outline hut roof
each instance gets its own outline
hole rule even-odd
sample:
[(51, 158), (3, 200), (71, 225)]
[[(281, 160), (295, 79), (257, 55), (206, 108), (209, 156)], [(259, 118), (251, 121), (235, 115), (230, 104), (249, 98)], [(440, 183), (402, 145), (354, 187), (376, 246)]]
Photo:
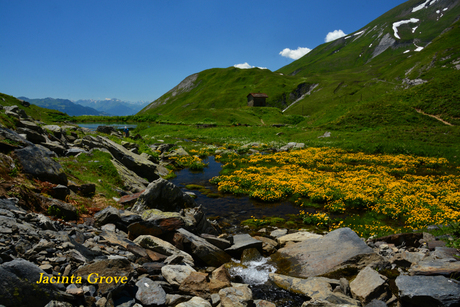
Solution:
[(268, 98), (268, 95), (264, 93), (251, 93), (246, 96), (252, 96), (256, 98)]

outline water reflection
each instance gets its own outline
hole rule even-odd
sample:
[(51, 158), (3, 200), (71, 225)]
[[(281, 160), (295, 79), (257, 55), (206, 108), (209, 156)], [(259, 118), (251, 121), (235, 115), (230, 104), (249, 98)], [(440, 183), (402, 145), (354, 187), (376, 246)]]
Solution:
[(87, 128), (94, 131), (96, 130), (98, 126), (111, 126), (115, 128), (115, 129), (122, 130), (125, 126), (129, 128), (131, 130), (136, 128), (137, 126), (137, 124), (133, 124), (117, 123), (79, 123), (78, 126), (83, 128)]
[(177, 177), (170, 181), (176, 185), (184, 189), (186, 185), (193, 184), (201, 185), (215, 193), (220, 193), (220, 198), (211, 198), (195, 190), (192, 191), (197, 195), (196, 203), (203, 205), (206, 209), (206, 213), (207, 217), (219, 217), (220, 220), (225, 220), (231, 224), (235, 223), (239, 226), (239, 221), (245, 220), (254, 216), (259, 218), (265, 216), (275, 216), (284, 218), (289, 214), (298, 214), (299, 208), (295, 206), (290, 202), (267, 203), (252, 199), (247, 196), (237, 196), (230, 194), (222, 194), (217, 191), (217, 187), (208, 182), (213, 177), (218, 176), (221, 169), (221, 163), (215, 161), (214, 157), (210, 156), (202, 162), (209, 164), (202, 172), (193, 172), (187, 169), (182, 170), (177, 172)]

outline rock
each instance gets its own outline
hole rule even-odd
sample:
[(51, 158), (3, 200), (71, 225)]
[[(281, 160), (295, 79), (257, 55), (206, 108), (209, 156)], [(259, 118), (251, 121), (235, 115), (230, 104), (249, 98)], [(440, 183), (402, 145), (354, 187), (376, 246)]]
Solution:
[(225, 288), (219, 291), (219, 295), (221, 300), (221, 307), (242, 307), (251, 306), (252, 302), (252, 292), (248, 285), (243, 284), (239, 284), (233, 283), (231, 287)]
[(181, 228), (177, 232), (184, 236), (188, 240), (191, 242), (191, 249), (193, 254), (204, 262), (209, 266), (218, 267), (225, 263), (230, 261), (231, 257), (227, 253), (215, 246), (211, 244), (204, 239), (193, 234), (185, 229)]
[(321, 235), (320, 235), (308, 232), (295, 232), (297, 233), (288, 234), (283, 236), (277, 237), (277, 240), (281, 246), (289, 242), (299, 242), (311, 239), (321, 238), (323, 236)]
[(162, 240), (153, 236), (147, 235), (142, 235), (135, 239), (133, 243), (140, 245), (140, 246), (151, 250), (161, 254), (170, 256), (171, 255), (179, 255), (183, 257), (184, 263), (191, 265), (189, 266), (194, 266), (194, 262), (192, 257), (188, 254), (180, 250), (168, 242)]
[(331, 283), (335, 285), (340, 285), (339, 281), (321, 277), (311, 277), (306, 279), (296, 278), (273, 273), (269, 274), (269, 279), (277, 285), (277, 286), (290, 292), (306, 296), (313, 300), (322, 300), (337, 304), (345, 304), (358, 305), (359, 302), (339, 292), (332, 292), (332, 288)]
[(254, 239), (258, 240), (263, 242), (262, 248), (264, 253), (270, 255), (276, 252), (277, 250), (278, 245), (279, 245), (277, 241), (270, 239), (266, 237), (258, 236), (254, 236)]
[(209, 221), (206, 217), (201, 205), (196, 207), (190, 208), (186, 208), (181, 211), (181, 213), (184, 218), (186, 225), (184, 228), (193, 233), (200, 234), (206, 233), (207, 234), (212, 234), (216, 235), (220, 233), (220, 229)]
[(270, 234), (271, 237), (276, 238), (286, 235), (288, 232), (288, 230), (286, 229), (277, 229), (273, 231)]
[(52, 155), (52, 152), (45, 148), (39, 145), (34, 146), (29, 146), (25, 148), (16, 150), (14, 152), (17, 157), (23, 168), (23, 172), (31, 175), (43, 181), (48, 181), (52, 183), (59, 184), (67, 185), (67, 177), (62, 168), (60, 164), (51, 159)]
[(159, 210), (172, 212), (173, 211), (177, 212), (185, 208), (192, 207), (196, 207), (194, 200), (190, 196), (186, 194), (178, 187), (165, 179), (160, 178), (151, 182), (143, 193), (139, 197), (132, 210), (134, 212), (141, 212), (147, 209), (159, 209)]
[(262, 241), (257, 240), (253, 238), (248, 234), (238, 234), (233, 236), (233, 245), (225, 250), (227, 252), (233, 255), (237, 255), (240, 256), (243, 250), (246, 249), (251, 248), (255, 248), (259, 250), (260, 251), (262, 251)]
[(131, 171), (137, 174), (139, 177), (147, 179), (149, 181), (153, 181), (158, 179), (159, 177), (157, 169), (157, 165), (139, 155), (133, 153), (128, 150), (122, 146), (104, 137), (98, 136), (97, 139), (101, 145), (109, 151), (116, 160), (117, 160)]
[(387, 307), (387, 304), (384, 302), (380, 300), (375, 299), (373, 300), (369, 303), (364, 306), (365, 307)]
[[(63, 292), (64, 288), (59, 289), (58, 284), (44, 283), (45, 279), (52, 277), (32, 263), (23, 259), (16, 259), (0, 265), (0, 302), (6, 307), (40, 307), (44, 306), (51, 300), (72, 300), (73, 297)], [(41, 279), (43, 283), (37, 284)]]
[(131, 171), (126, 167), (122, 164), (116, 160), (111, 160), (112, 163), (115, 167), (123, 182), (123, 188), (132, 192), (137, 193), (144, 191), (149, 183), (148, 181), (143, 178), (142, 178), (136, 174), (137, 173)]
[(142, 194), (143, 190), (134, 194), (128, 195), (123, 195), (118, 202), (120, 204), (124, 206), (130, 206), (134, 205), (140, 195)]
[(140, 235), (150, 235), (157, 236), (171, 232), (184, 226), (184, 222), (181, 218), (173, 217), (168, 218), (160, 219), (155, 220), (141, 221), (133, 223), (128, 226), (128, 234), (131, 241)]
[(460, 274), (460, 262), (452, 258), (451, 259), (447, 258), (447, 259), (420, 261), (419, 263), (412, 266), (409, 271), (411, 275), (427, 275), (425, 276), (434, 275), (454, 276)]
[(73, 307), (74, 305), (70, 304), (72, 303), (58, 301), (54, 300), (51, 301), (44, 306), (47, 307)]
[(156, 283), (148, 278), (144, 277), (135, 284), (138, 288), (136, 295), (136, 299), (140, 301), (143, 305), (147, 306), (164, 305), (166, 302), (166, 293), (161, 286)]
[(212, 305), (206, 300), (200, 297), (193, 297), (192, 299), (186, 302), (181, 303), (175, 306), (178, 307), (212, 307)]
[(214, 235), (208, 234), (201, 234), (200, 236), (207, 241), (217, 247), (223, 250), (231, 246), (231, 245), (230, 241), (218, 237)]
[(16, 166), (13, 159), (9, 156), (2, 153), (0, 153), (0, 168), (4, 169), (8, 171), (9, 171), (13, 170)]
[(68, 187), (61, 184), (56, 185), (58, 186), (53, 187), (50, 193), (54, 198), (64, 201), (69, 194), (70, 196), (70, 190)]
[(41, 142), (43, 143), (39, 144), (44, 147), (53, 152), (59, 156), (65, 156), (67, 149), (63, 146), (60, 144), (56, 142), (47, 141), (46, 143)]
[(254, 306), (257, 307), (276, 307), (276, 305), (275, 304), (265, 300), (255, 300), (254, 302)]
[(368, 266), (359, 272), (357, 276), (350, 284), (350, 289), (354, 299), (358, 299), (363, 305), (368, 303), (374, 299), (384, 299), (390, 297), (389, 288), (387, 278)]
[(174, 294), (167, 294), (166, 297), (166, 305), (169, 306), (176, 306), (176, 307), (181, 303), (189, 301), (192, 297), (191, 296)]
[(118, 131), (112, 126), (98, 126), (96, 129), (97, 132), (108, 134), (110, 135), (113, 132), (117, 133)]
[(161, 272), (163, 276), (169, 284), (174, 285), (180, 286), (181, 283), (193, 272), (197, 272), (193, 268), (187, 265), (166, 265), (161, 268)]
[(18, 134), (25, 134), (27, 139), (28, 140), (33, 143), (35, 144), (46, 143), (46, 137), (41, 134), (31, 129), (18, 127), (16, 130)]
[(67, 220), (76, 220), (78, 219), (78, 215), (77, 211), (75, 207), (67, 203), (54, 199), (48, 200), (50, 199), (46, 200), (49, 201), (48, 207), (48, 211), (50, 214), (62, 219)]
[(73, 147), (66, 150), (66, 151), (64, 155), (68, 157), (71, 156), (76, 156), (82, 153), (89, 154), (89, 152), (82, 148), (77, 147)]
[[(14, 142), (21, 146), (33, 146), (33, 143), (20, 136), (17, 132), (11, 130), (6, 128), (0, 127), (0, 139), (2, 140), (6, 139)], [(11, 146), (12, 150), (13, 149), (17, 148), (15, 146)]]
[(290, 276), (304, 277), (305, 278), (324, 274), (331, 271), (346, 262), (348, 263), (352, 260), (356, 261), (368, 255), (374, 254), (373, 250), (369, 247), (349, 228), (340, 228), (329, 233), (321, 238), (309, 240), (293, 244), (281, 249), (270, 257), (277, 263), (282, 263), (286, 269), (280, 269), (279, 272)]
[(110, 206), (98, 212), (94, 215), (94, 221), (96, 226), (101, 226), (110, 223), (115, 223), (121, 220), (119, 210), (111, 206)]
[(199, 272), (191, 272), (183, 281), (178, 289), (183, 292), (204, 298), (210, 298), (210, 292), (209, 285), (207, 279), (208, 274)]
[[(95, 262), (91, 264), (86, 265), (76, 270), (73, 274), (76, 276), (81, 276), (84, 280), (88, 280), (89, 277), (92, 283), (96, 282), (98, 285), (98, 291), (104, 295), (120, 286), (122, 286), (128, 282), (131, 276), (134, 272), (134, 269), (131, 263), (126, 259), (103, 259)], [(114, 279), (111, 283), (103, 282), (97, 282), (95, 278), (100, 278), (103, 276), (109, 276), (113, 278), (117, 277), (120, 279), (116, 283)]]
[(443, 276), (413, 276), (401, 275), (396, 278), (396, 286), (398, 287), (399, 291), (400, 300), (403, 306), (414, 306), (421, 307), (444, 306), (458, 306), (460, 299), (460, 283), (455, 280), (449, 279)]
[(25, 128), (35, 132), (40, 135), (44, 134), (44, 130), (39, 126), (35, 123), (31, 121), (25, 120), (21, 120), (17, 123), (17, 127), (21, 128)]
[(310, 301), (305, 302), (300, 306), (303, 307), (357, 307), (361, 305), (340, 304), (337, 304), (333, 303), (323, 300), (312, 300)]
[(419, 240), (423, 238), (423, 233), (406, 233), (402, 234), (396, 234), (382, 237), (371, 240), (374, 242), (381, 241), (399, 246), (404, 244), (404, 246), (409, 247), (419, 247), (420, 245)]
[(68, 187), (75, 193), (81, 196), (86, 197), (90, 197), (94, 196), (96, 189), (96, 185), (93, 183), (89, 183), (87, 184), (83, 184), (79, 186), (75, 185), (69, 185)]

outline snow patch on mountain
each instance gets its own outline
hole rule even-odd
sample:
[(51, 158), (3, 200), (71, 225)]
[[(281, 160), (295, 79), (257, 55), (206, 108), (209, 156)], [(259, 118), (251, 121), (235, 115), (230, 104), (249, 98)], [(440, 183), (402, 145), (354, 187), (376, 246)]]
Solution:
[(417, 6), (412, 9), (412, 13), (413, 13), (428, 7), (432, 5), (438, 1), (439, 0), (428, 0), (423, 3)]
[(404, 20), (393, 23), (393, 27), (394, 35), (397, 39), (401, 39), (399, 35), (398, 34), (398, 27), (404, 24), (412, 23), (416, 23), (419, 22), (419, 19), (415, 18), (412, 18), (408, 20)]

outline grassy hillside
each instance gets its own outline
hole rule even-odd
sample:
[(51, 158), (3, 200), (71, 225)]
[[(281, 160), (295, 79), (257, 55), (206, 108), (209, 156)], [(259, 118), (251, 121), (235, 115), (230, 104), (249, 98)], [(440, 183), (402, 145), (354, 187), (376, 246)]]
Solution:
[[(14, 97), (1, 93), (0, 94), (0, 105), (4, 106), (8, 106), (17, 105), (21, 109), (22, 109), (30, 116), (36, 120), (41, 121), (45, 123), (57, 123), (67, 121), (71, 119), (68, 115), (60, 111), (43, 108), (32, 104), (30, 106), (26, 107), (21, 104), (21, 101)], [(6, 127), (11, 128), (16, 126), (15, 119), (5, 115), (4, 113), (0, 113), (0, 123)]]

